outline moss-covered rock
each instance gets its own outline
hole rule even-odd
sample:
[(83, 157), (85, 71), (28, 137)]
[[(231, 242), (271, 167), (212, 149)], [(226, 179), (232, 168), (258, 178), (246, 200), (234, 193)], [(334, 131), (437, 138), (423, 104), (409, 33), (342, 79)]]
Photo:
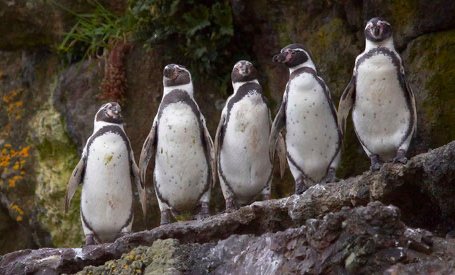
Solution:
[(403, 55), (407, 68), (407, 75), (416, 96), (418, 116), (418, 125), (417, 142), (421, 142), (416, 144), (418, 150), (422, 151), (429, 147), (432, 148), (443, 145), (455, 138), (455, 111), (454, 113), (455, 99), (455, 30), (448, 31), (425, 35), (421, 36), (410, 43)]
[(76, 147), (66, 134), (62, 117), (49, 103), (41, 108), (29, 122), (31, 143), (35, 144), (37, 157), (37, 162), (35, 162), (36, 180), (36, 202), (39, 208), (38, 220), (48, 231), (51, 235), (53, 244), (60, 247), (77, 246), (82, 243), (82, 232), (79, 219), (79, 208), (80, 194), (75, 194), (73, 203), (68, 215), (65, 215), (63, 208), (66, 188), (69, 177), (78, 160), (77, 149)]
[(164, 274), (173, 274), (177, 271), (174, 266), (179, 262), (176, 255), (176, 248), (179, 244), (179, 241), (172, 239), (166, 239), (164, 240), (156, 240), (151, 247), (140, 246), (132, 250), (128, 253), (123, 254), (121, 258), (117, 260), (108, 261), (104, 265), (95, 267), (91, 266), (86, 267), (81, 271), (76, 274), (80, 275), (93, 275), (116, 274), (120, 274), (124, 275), (135, 274), (159, 275)]

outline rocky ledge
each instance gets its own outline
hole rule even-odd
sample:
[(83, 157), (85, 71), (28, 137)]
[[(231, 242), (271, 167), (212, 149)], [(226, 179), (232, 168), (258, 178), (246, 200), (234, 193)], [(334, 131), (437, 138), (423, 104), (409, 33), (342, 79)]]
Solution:
[(450, 238), (455, 220), (455, 205), (451, 199), (455, 196), (455, 141), (442, 147), (414, 157), (406, 165), (386, 164), (378, 172), (366, 172), (359, 176), (324, 185), (316, 185), (301, 195), (262, 202), (257, 202), (231, 213), (218, 214), (201, 221), (179, 222), (128, 235), (118, 239), (114, 243), (75, 248), (44, 248), (36, 250), (23, 250), (0, 256), (0, 274), (21, 274), (38, 273), (42, 274), (71, 273), (103, 274), (107, 273), (126, 274), (187, 273), (244, 274), (312, 274), (327, 273), (342, 274), (351, 273), (426, 274), (434, 272), (439, 274), (450, 273), (455, 266), (455, 239)]

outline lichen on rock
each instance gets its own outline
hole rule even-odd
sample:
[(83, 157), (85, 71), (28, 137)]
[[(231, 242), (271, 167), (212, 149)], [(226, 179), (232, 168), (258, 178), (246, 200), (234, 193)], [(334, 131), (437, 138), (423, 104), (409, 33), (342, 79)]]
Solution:
[(156, 240), (150, 247), (142, 246), (135, 248), (129, 252), (122, 255), (121, 259), (108, 261), (103, 266), (88, 266), (76, 274), (81, 275), (93, 275), (116, 274), (122, 274), (126, 275), (133, 274), (155, 275), (162, 274), (171, 274), (176, 271), (175, 266), (178, 261), (176, 254), (175, 255), (176, 248), (179, 244), (179, 241), (174, 239)]

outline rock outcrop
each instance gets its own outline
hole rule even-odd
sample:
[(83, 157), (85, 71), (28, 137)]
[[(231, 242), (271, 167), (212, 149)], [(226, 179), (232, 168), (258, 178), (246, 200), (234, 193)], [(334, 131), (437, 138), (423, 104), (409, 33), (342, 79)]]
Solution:
[[(413, 225), (419, 223), (418, 216), (430, 217), (443, 222), (439, 226), (454, 223), (455, 209), (451, 202), (455, 189), (455, 141), (445, 146), (414, 157), (406, 165), (386, 164), (377, 172), (366, 172), (360, 176), (324, 185), (313, 186), (301, 195), (294, 195), (284, 199), (257, 202), (231, 213), (219, 214), (200, 221), (177, 222), (150, 230), (133, 233), (118, 239), (113, 243), (76, 248), (44, 248), (36, 250), (23, 250), (4, 255), (0, 260), (0, 272), (6, 274), (41, 272), (74, 273), (89, 265), (101, 265), (110, 260), (120, 259), (100, 267), (88, 267), (82, 272), (100, 274), (115, 269), (119, 272), (124, 269), (141, 274), (145, 271), (159, 269), (195, 273), (245, 274), (254, 273), (270, 274), (283, 273), (368, 273), (390, 270), (411, 270), (419, 265), (430, 270), (447, 271), (455, 264), (455, 240), (438, 237), (424, 229), (415, 229)], [(436, 212), (423, 213), (415, 203), (415, 209), (408, 209), (409, 203), (406, 199), (393, 200), (400, 188), (422, 193), (428, 202), (418, 201)], [(396, 206), (382, 204), (377, 200), (393, 202)], [(401, 215), (399, 207), (407, 209)], [(408, 220), (407, 226), (402, 219)]]

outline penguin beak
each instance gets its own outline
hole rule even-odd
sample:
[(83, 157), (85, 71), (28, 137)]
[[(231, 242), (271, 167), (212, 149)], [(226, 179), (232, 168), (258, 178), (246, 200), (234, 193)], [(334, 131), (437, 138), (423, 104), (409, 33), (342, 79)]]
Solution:
[(241, 65), (239, 68), (239, 72), (242, 76), (246, 76), (249, 75), (250, 71), (250, 69), (249, 65)]
[(378, 23), (370, 28), (372, 29), (371, 31), (372, 35), (376, 38), (380, 38), (378, 37), (382, 36), (384, 28), (384, 23), (380, 22), (378, 22)]
[(291, 53), (289, 51), (285, 51), (278, 54), (274, 55), (272, 61), (274, 62), (281, 63), (285, 63), (289, 61), (291, 56)]
[(272, 59), (273, 62), (279, 63), (283, 63), (286, 58), (285, 59), (285, 55), (284, 53), (281, 53), (274, 55)]
[(116, 104), (112, 106), (108, 111), (109, 116), (113, 117), (114, 118), (121, 118), (121, 108), (119, 104)]
[(172, 80), (176, 78), (177, 76), (177, 75), (176, 71), (175, 66), (171, 65), (167, 65), (164, 69), (164, 70), (163, 74), (165, 78), (172, 79)]
[(373, 28), (373, 34), (375, 37), (379, 37), (379, 36), (381, 32), (381, 26), (379, 25)]

